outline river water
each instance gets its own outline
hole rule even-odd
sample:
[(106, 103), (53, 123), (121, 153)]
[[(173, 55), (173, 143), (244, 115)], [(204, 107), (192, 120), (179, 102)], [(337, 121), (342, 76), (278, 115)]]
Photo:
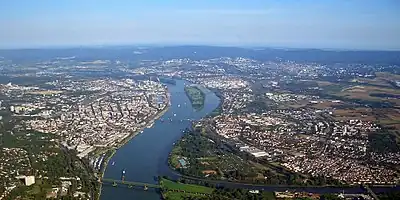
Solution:
[[(171, 106), (165, 114), (159, 119), (155, 121), (153, 127), (147, 128), (140, 134), (135, 137), (117, 151), (111, 159), (104, 174), (104, 178), (121, 180), (122, 170), (126, 170), (125, 181), (132, 181), (158, 184), (154, 177), (166, 175), (172, 177), (175, 175), (168, 166), (167, 160), (169, 153), (173, 146), (173, 143), (180, 139), (185, 129), (189, 127), (190, 123), (189, 119), (198, 120), (210, 113), (219, 105), (220, 99), (213, 93), (206, 89), (204, 89), (206, 96), (204, 108), (199, 111), (195, 111), (191, 106), (190, 101), (184, 92), (184, 87), (185, 81), (177, 80), (175, 85), (168, 85), (168, 89), (171, 95)], [(133, 200), (159, 200), (161, 195), (153, 191), (146, 191), (138, 189), (131, 189), (127, 187), (113, 187), (110, 185), (103, 185), (101, 197), (101, 200)], [(344, 191), (346, 193), (360, 193), (365, 192), (361, 187), (342, 188), (333, 188), (329, 187), (323, 188), (295, 188), (268, 186), (252, 186), (240, 184), (230, 183), (222, 185), (232, 187), (245, 188), (272, 191), (284, 191), (288, 189), (294, 189), (297, 191), (303, 191), (317, 193), (335, 193)], [(378, 191), (399, 190), (399, 185), (395, 188), (376, 188), (372, 190)], [(172, 118), (172, 123), (167, 119)], [(113, 161), (116, 164), (112, 165)]]
[[(192, 119), (196, 120), (200, 119), (218, 107), (220, 100), (215, 94), (205, 89), (206, 98), (204, 108), (199, 111), (195, 111), (191, 106), (190, 101), (184, 92), (184, 81), (180, 80), (176, 80), (176, 85), (168, 85), (168, 89), (170, 93), (171, 106), (167, 112), (159, 119), (155, 121), (153, 127), (144, 129), (143, 133), (139, 134), (118, 150), (110, 160), (103, 178), (121, 179), (122, 170), (126, 169), (125, 181), (132, 181), (150, 183), (157, 183), (154, 177), (170, 173), (167, 161), (170, 150), (172, 149), (173, 143), (180, 139), (184, 130), (190, 126), (190, 121), (187, 119)], [(156, 192), (136, 190), (123, 187), (113, 187), (109, 185), (103, 185), (101, 197), (102, 200), (112, 200), (116, 199), (121, 200), (127, 199), (150, 200), (160, 199), (160, 195)], [(167, 119), (172, 117), (172, 122)], [(163, 123), (160, 119), (164, 119)], [(111, 162), (115, 162), (114, 166)]]

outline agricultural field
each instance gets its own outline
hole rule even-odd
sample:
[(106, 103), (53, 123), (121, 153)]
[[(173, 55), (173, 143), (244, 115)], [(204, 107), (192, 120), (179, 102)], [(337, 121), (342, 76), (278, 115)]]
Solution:
[(400, 75), (393, 74), (385, 72), (379, 72), (375, 73), (375, 78), (357, 78), (352, 80), (352, 82), (360, 83), (365, 84), (377, 86), (388, 87), (393, 87), (395, 81), (400, 81)]
[(42, 91), (34, 91), (28, 92), (29, 94), (38, 95), (49, 95), (60, 94), (64, 92), (62, 91), (49, 90), (46, 90)]
[(393, 74), (384, 72), (380, 72), (375, 74), (375, 78), (355, 78), (347, 82), (340, 82), (318, 81), (309, 81), (309, 84), (315, 83), (314, 84), (321, 88), (322, 94), (329, 95), (332, 97), (336, 97), (345, 100), (355, 100), (361, 103), (370, 103), (373, 105), (378, 105), (378, 103), (386, 103), (387, 105), (391, 105), (395, 107), (400, 107), (400, 89), (398, 85), (400, 81), (400, 75)]
[(396, 89), (387, 88), (372, 86), (362, 86), (358, 85), (356, 86), (352, 86), (344, 89), (336, 94), (338, 96), (353, 99), (357, 99), (375, 101), (386, 101), (384, 100), (397, 104), (395, 105), (400, 105), (400, 101), (398, 97), (400, 97), (400, 90)]
[(323, 88), (322, 93), (333, 99), (336, 98), (340, 100), (340, 103), (322, 103), (311, 105), (303, 105), (306, 107), (310, 106), (314, 108), (327, 108), (332, 109), (332, 117), (338, 121), (356, 120), (369, 121), (378, 124), (382, 129), (380, 133), (370, 136), (370, 139), (373, 149), (379, 149), (378, 147), (385, 143), (388, 145), (382, 145), (392, 150), (397, 148), (395, 143), (400, 144), (400, 132), (398, 131), (400, 128), (400, 89), (397, 84), (400, 80), (400, 75), (393, 74), (385, 72), (377, 72), (373, 78), (358, 78), (353, 80), (347, 84), (343, 83), (335, 83), (324, 81), (316, 81), (319, 87)]

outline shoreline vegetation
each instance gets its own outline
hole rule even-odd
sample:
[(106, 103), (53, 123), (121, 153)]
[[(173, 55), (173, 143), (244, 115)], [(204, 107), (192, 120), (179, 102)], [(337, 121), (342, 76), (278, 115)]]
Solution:
[(184, 90), (189, 99), (191, 103), (193, 108), (197, 111), (201, 110), (204, 106), (205, 100), (205, 95), (203, 91), (195, 85), (188, 85), (190, 86), (185, 86)]
[(223, 110), (222, 105), (223, 107), (224, 100), (222, 95), (220, 91), (216, 89), (208, 88), (206, 88), (215, 94), (220, 100), (218, 106), (210, 113), (206, 116), (203, 118), (212, 118), (221, 114), (222, 114)]
[[(300, 174), (291, 173), (276, 163), (269, 164), (253, 159), (249, 156), (236, 151), (221, 141), (216, 137), (209, 135), (203, 130), (194, 129), (185, 134), (174, 146), (168, 159), (169, 167), (183, 178), (187, 179), (213, 183), (239, 184), (243, 185), (256, 186), (291, 187), (308, 187), (312, 188), (331, 187), (351, 187), (351, 185), (342, 184), (329, 180), (315, 180), (310, 177), (306, 177)], [(180, 166), (180, 160), (184, 160), (185, 163), (191, 163), (187, 166)], [(237, 166), (243, 166), (232, 171), (231, 168), (232, 163)], [(221, 154), (226, 155), (223, 157), (217, 156)], [(263, 177), (269, 177), (268, 180)], [(307, 180), (307, 183), (302, 181)]]
[[(100, 172), (96, 178), (100, 178), (103, 179), (106, 170), (109, 162), (118, 149), (123, 146), (132, 139), (136, 136), (148, 126), (152, 124), (153, 123), (167, 112), (171, 105), (169, 93), (168, 92), (167, 98), (168, 96), (168, 100), (167, 104), (164, 109), (159, 112), (150, 120), (143, 126), (141, 128), (134, 132), (117, 144), (117, 146), (110, 149), (101, 149), (100, 151), (109, 155), (104, 157), (103, 166), (100, 171)], [(102, 188), (102, 184), (100, 183), (98, 187), (97, 197), (94, 198), (97, 200), (99, 200), (101, 195)]]
[(159, 183), (161, 187), (161, 195), (162, 199), (167, 200), (201, 199), (202, 200), (227, 199), (263, 199), (274, 200), (275, 196), (273, 192), (260, 191), (256, 191), (250, 192), (251, 190), (244, 189), (230, 188), (225, 188), (210, 184), (201, 185), (194, 181), (185, 179), (181, 179), (176, 181), (172, 180), (167, 177), (159, 177)]
[[(310, 181), (310, 177), (292, 173), (274, 163), (266, 166), (260, 166), (265, 163), (259, 163), (247, 155), (243, 155), (222, 142), (219, 137), (212, 133), (206, 133), (206, 129), (202, 128), (199, 130), (193, 126), (191, 131), (184, 135), (176, 142), (172, 149), (168, 158), (168, 164), (171, 169), (182, 177), (191, 180), (205, 181), (227, 183), (242, 184), (258, 186), (311, 187), (347, 187), (350, 185), (340, 184), (331, 180), (314, 180)], [(224, 170), (224, 165), (230, 165), (217, 157), (221, 154), (228, 153), (230, 161), (240, 166), (247, 165), (242, 160), (249, 160), (252, 164), (243, 168), (250, 168), (255, 170), (237, 170), (232, 173), (228, 170)], [(212, 90), (220, 99), (220, 103), (217, 108), (212, 111), (206, 118), (214, 117), (222, 113), (222, 108), (223, 100), (222, 96), (218, 90)], [(197, 86), (192, 85), (190, 86), (185, 86), (185, 91), (191, 101), (190, 90), (199, 90), (204, 94)], [(190, 159), (193, 147), (199, 155), (195, 155), (194, 158), (205, 158), (203, 159)], [(190, 163), (191, 166), (198, 166), (194, 169), (189, 166), (180, 166), (180, 160), (184, 160), (184, 163)], [(266, 182), (264, 177), (269, 177), (273, 175), (277, 177), (269, 183)], [(216, 151), (210, 155), (203, 154), (209, 152)], [(258, 180), (262, 176), (264, 180)], [(252, 176), (255, 179), (247, 179)], [(307, 183), (304, 182), (306, 179)]]
[(163, 199), (170, 200), (168, 199), (174, 200), (183, 199), (184, 197), (193, 196), (203, 196), (207, 195), (208, 197), (212, 193), (214, 189), (210, 187), (203, 186), (195, 184), (188, 184), (183, 182), (175, 181), (171, 180), (166, 177), (162, 177), (160, 178), (159, 179), (159, 183), (161, 187), (161, 195)]

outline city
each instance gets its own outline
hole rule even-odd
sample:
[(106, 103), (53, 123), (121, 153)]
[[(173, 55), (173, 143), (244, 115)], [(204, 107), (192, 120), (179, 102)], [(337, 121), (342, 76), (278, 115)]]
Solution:
[[(200, 130), (201, 136), (194, 135), (177, 143), (174, 148), (186, 148), (187, 152), (172, 150), (169, 163), (179, 172), (187, 176), (216, 181), (230, 180), (234, 182), (311, 186), (328, 186), (337, 185), (355, 187), (362, 185), (396, 185), (400, 182), (399, 174), (400, 156), (397, 127), (399, 98), (389, 96), (400, 94), (396, 84), (399, 80), (398, 66), (390, 65), (381, 66), (349, 64), (342, 66), (279, 60), (267, 61), (244, 58), (221, 57), (209, 59), (194, 59), (146, 60), (133, 67), (120, 60), (111, 61), (97, 60), (83, 62), (70, 58), (53, 58), (18, 70), (4, 66), (1, 76), (8, 77), (9, 82), (1, 84), (2, 155), (13, 155), (2, 158), (0, 163), (3, 183), (2, 198), (14, 195), (24, 179), (27, 186), (53, 184), (39, 193), (50, 199), (72, 194), (76, 198), (92, 198), (98, 195), (99, 183), (107, 169), (113, 154), (129, 140), (151, 128), (158, 118), (162, 126), (176, 126), (172, 118), (180, 116), (162, 117), (168, 109), (186, 109), (186, 103), (172, 105), (170, 99), (174, 89), (175, 80), (187, 81), (184, 91), (193, 105), (193, 113), (206, 109), (209, 95), (214, 94), (221, 100), (212, 113), (197, 121), (192, 121), (193, 131)], [(189, 143), (203, 140), (202, 145), (208, 144), (208, 151), (202, 152), (203, 147), (196, 153), (190, 149), (200, 144)], [(48, 165), (61, 166), (67, 157), (71, 169), (50, 170)], [(27, 72), (40, 67), (41, 74)], [(27, 149), (24, 145), (28, 140), (33, 149)], [(114, 65), (111, 73), (104, 64)], [(365, 90), (370, 95), (362, 95)]]
[(400, 1), (396, 0), (293, 0), (273, 1), (263, 0), (139, 1), (43, 0), (1, 1), (0, 12), (0, 200), (274, 200), (400, 200)]

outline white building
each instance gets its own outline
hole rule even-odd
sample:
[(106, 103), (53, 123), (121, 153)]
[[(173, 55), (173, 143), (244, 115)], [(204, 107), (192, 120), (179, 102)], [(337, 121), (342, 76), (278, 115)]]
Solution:
[(33, 176), (25, 176), (21, 175), (23, 176), (17, 176), (16, 178), (24, 182), (25, 186), (29, 186), (35, 184), (35, 177)]

